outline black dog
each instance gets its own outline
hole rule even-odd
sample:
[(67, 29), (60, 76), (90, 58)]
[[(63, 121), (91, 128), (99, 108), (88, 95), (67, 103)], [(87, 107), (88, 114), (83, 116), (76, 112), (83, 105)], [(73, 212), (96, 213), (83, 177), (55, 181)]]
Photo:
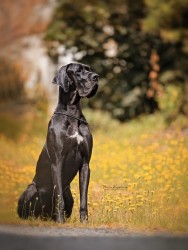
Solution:
[(66, 217), (71, 216), (73, 204), (73, 199), (70, 188), (70, 183), (79, 171), (80, 205), (80, 221), (88, 221), (87, 197), (90, 174), (89, 164), (91, 156), (93, 143), (92, 142), (92, 136), (85, 118), (82, 113), (80, 105), (80, 99), (84, 97), (93, 97), (96, 93), (98, 89), (98, 75), (90, 70), (88, 66), (77, 63), (72, 63), (62, 67), (54, 78), (52, 83), (60, 85), (59, 90), (59, 101), (54, 113), (49, 123), (46, 142), (39, 157), (36, 168), (36, 172), (33, 181), (23, 193), (19, 199), (18, 204), (18, 213), (20, 217), (25, 219), (31, 216), (37, 217), (50, 218), (58, 222), (64, 222)]

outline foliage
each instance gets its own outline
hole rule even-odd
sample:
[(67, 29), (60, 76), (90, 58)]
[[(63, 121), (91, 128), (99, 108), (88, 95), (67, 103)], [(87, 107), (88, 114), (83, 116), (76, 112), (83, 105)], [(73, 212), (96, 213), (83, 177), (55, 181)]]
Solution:
[(41, 133), (45, 135), (46, 134), (46, 130), (44, 128), (44, 124), (46, 121), (46, 128), (47, 126), (47, 114), (48, 108), (45, 96), (42, 97), (44, 98), (37, 98), (34, 103), (18, 103), (9, 101), (8, 104), (6, 101), (5, 103), (0, 105), (0, 135), (2, 134), (4, 136), (15, 141), (19, 141), (20, 137), (21, 137), (26, 134), (30, 136), (33, 136), (29, 133), (31, 132), (36, 135)]
[(24, 82), (22, 78), (21, 77), (19, 65), (16, 64), (11, 61), (4, 58), (0, 58), (0, 101), (1, 103), (8, 100), (21, 100), (23, 96), (24, 92)]
[(149, 73), (151, 69), (150, 62), (151, 50), (158, 46), (159, 40), (154, 36), (149, 35), (140, 29), (139, 20), (144, 14), (143, 1), (134, 1), (134, 5), (131, 1), (115, 1), (106, 1), (98, 2), (82, 0), (78, 2), (72, 1), (58, 1), (58, 6), (51, 24), (46, 35), (46, 39), (48, 42), (50, 56), (57, 62), (59, 50), (59, 45), (63, 44), (67, 49), (73, 48), (75, 59), (90, 65), (92, 69), (98, 73), (100, 77), (100, 87), (97, 97), (88, 103), (90, 107), (97, 109), (101, 109), (109, 111), (113, 116), (123, 121), (144, 112), (152, 112), (158, 107), (153, 97), (148, 97), (146, 93), (149, 86)]
[(156, 0), (148, 1), (150, 0), (145, 0), (145, 2), (147, 10), (147, 14), (145, 19), (144, 20), (144, 29), (149, 31), (150, 32), (156, 33), (162, 32), (162, 36), (165, 40), (174, 41), (181, 41), (181, 38), (186, 39), (187, 39), (184, 35), (188, 32), (186, 31), (187, 27), (187, 18), (188, 4), (188, 0), (165, 0), (167, 1), (161, 0)]
[[(89, 106), (96, 109), (103, 109), (108, 111), (115, 117), (122, 121), (144, 112), (153, 112), (158, 109), (157, 96), (159, 88), (153, 87), (149, 76), (152, 70), (151, 61), (152, 51), (154, 51), (159, 55), (160, 73), (157, 69), (155, 83), (160, 81), (164, 85), (174, 82), (182, 87), (182, 93), (187, 93), (186, 83), (188, 82), (187, 71), (188, 63), (187, 59), (188, 47), (187, 15), (188, 11), (187, 4), (188, 0), (154, 0), (130, 1), (114, 0), (98, 2), (90, 0), (89, 2), (84, 0), (78, 2), (72, 1), (59, 0), (57, 8), (52, 22), (48, 29), (46, 36), (50, 56), (57, 62), (58, 56), (63, 52), (58, 49), (61, 44), (67, 49), (71, 48), (75, 56), (75, 60), (88, 64), (99, 73), (101, 85), (97, 97), (89, 102)], [(179, 111), (188, 115), (188, 94), (185, 94), (179, 107)], [(170, 78), (166, 77), (166, 72), (170, 72)]]
[[(35, 110), (44, 114), (48, 112), (49, 99), (45, 90), (40, 83), (36, 84), (35, 88), (33, 90), (33, 96), (29, 96), (26, 92), (25, 85), (26, 78), (21, 70), (21, 65), (10, 59), (5, 59), (4, 57), (0, 57), (0, 132), (5, 131), (15, 138), (21, 131), (22, 127), (22, 118), (20, 119), (19, 115), (25, 112), (26, 109), (31, 109), (31, 104)], [(12, 122), (14, 125), (15, 119), (17, 124), (17, 128), (11, 131), (11, 126), (9, 126)], [(3, 122), (1, 122), (2, 116), (3, 118)]]
[(20, 136), (23, 132), (25, 129), (24, 125), (24, 121), (23, 117), (20, 117), (17, 115), (9, 113), (2, 113), (1, 111), (0, 118), (0, 135), (1, 133), (7, 137), (9, 137), (15, 140), (20, 137)]
[[(129, 229), (164, 229), (172, 231), (177, 231), (186, 232), (188, 224), (187, 204), (187, 195), (186, 191), (188, 183), (187, 181), (188, 141), (184, 134), (177, 129), (164, 131), (164, 122), (161, 115), (154, 115), (143, 119), (141, 118), (125, 124), (120, 124), (116, 121), (110, 123), (109, 118), (103, 114), (97, 114), (95, 118), (90, 115), (89, 120), (94, 119), (97, 124), (102, 117), (106, 122), (104, 128), (100, 127), (94, 132), (94, 149), (91, 162), (91, 179), (89, 189), (89, 218), (88, 227), (119, 227)], [(0, 216), (0, 223), (26, 224), (47, 226), (52, 225), (58, 225), (49, 221), (44, 222), (30, 218), (30, 221), (23, 221), (18, 218), (16, 214), (16, 206), (18, 197), (31, 181), (34, 174), (37, 160), (45, 139), (45, 134), (41, 135), (34, 126), (35, 137), (31, 132), (24, 133), (20, 138), (19, 143), (0, 135), (0, 195), (1, 199)], [(75, 202), (72, 218), (64, 225), (69, 227), (82, 226), (79, 222), (79, 199), (78, 180), (77, 176), (71, 186)], [(35, 125), (40, 124), (40, 120), (34, 118)]]
[(143, 29), (148, 32), (152, 34), (160, 34), (163, 41), (163, 46), (161, 46), (159, 50), (161, 65), (161, 72), (160, 79), (163, 84), (167, 85), (171, 83), (178, 85), (182, 90), (182, 94), (181, 101), (178, 106), (178, 112), (174, 113), (181, 113), (188, 117), (188, 70), (187, 72), (188, 64), (188, 18), (187, 20), (188, 12), (188, 0), (156, 0), (148, 1), (150, 0), (145, 0), (146, 6), (147, 14), (143, 22)]

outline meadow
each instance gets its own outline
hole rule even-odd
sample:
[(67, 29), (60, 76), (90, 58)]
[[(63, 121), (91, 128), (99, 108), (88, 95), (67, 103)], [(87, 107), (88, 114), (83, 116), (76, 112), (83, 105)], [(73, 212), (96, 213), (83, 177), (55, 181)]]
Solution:
[[(71, 186), (75, 202), (72, 217), (63, 225), (57, 225), (64, 227), (97, 227), (124, 228), (132, 230), (165, 230), (173, 232), (188, 232), (188, 147), (188, 132), (180, 130), (178, 126), (166, 128), (162, 114), (151, 115), (147, 117), (141, 117), (132, 121), (122, 124), (110, 119), (108, 115), (99, 112), (91, 113), (86, 110), (85, 113), (89, 121), (94, 138), (94, 147), (90, 166), (91, 170), (91, 175), (89, 189), (89, 220), (87, 224), (82, 225), (79, 221), (79, 201), (78, 178), (77, 176)], [(49, 221), (45, 222), (38, 219), (31, 218), (26, 221), (20, 220), (16, 213), (17, 199), (22, 192), (31, 181), (35, 172), (36, 162), (45, 140), (47, 125), (47, 120), (37, 115), (31, 118), (26, 117), (27, 125), (23, 132), (13, 140), (13, 139), (2, 134), (0, 136), (0, 223), (49, 226), (54, 226), (56, 223)]]

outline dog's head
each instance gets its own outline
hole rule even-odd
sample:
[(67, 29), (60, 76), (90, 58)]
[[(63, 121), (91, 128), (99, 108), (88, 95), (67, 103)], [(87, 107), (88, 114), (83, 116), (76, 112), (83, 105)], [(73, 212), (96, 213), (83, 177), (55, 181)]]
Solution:
[(78, 99), (82, 97), (86, 97), (88, 98), (93, 97), (96, 93), (98, 89), (98, 75), (94, 72), (92, 72), (89, 66), (83, 64), (77, 63), (71, 63), (65, 66), (62, 66), (56, 75), (53, 80), (53, 83), (56, 84), (60, 85), (63, 90), (64, 93), (69, 93), (67, 92), (73, 93), (72, 96), (72, 103), (75, 103)]

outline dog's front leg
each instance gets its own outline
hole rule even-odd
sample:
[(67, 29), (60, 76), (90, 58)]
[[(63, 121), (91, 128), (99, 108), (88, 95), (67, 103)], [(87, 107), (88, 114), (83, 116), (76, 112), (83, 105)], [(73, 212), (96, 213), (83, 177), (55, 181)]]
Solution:
[(63, 196), (62, 187), (62, 182), (61, 178), (62, 174), (61, 161), (58, 161), (57, 159), (56, 163), (53, 163), (51, 167), (52, 172), (52, 176), (54, 187), (54, 193), (53, 191), (54, 197), (51, 198), (54, 200), (54, 206), (55, 212), (54, 210), (55, 217), (56, 222), (61, 223), (61, 222), (65, 222), (64, 212), (65, 208)]
[(80, 221), (82, 222), (86, 222), (88, 219), (88, 214), (87, 201), (88, 189), (90, 176), (90, 172), (89, 165), (88, 163), (84, 163), (79, 172), (79, 179), (80, 197)]
[(50, 130), (49, 128), (49, 132), (47, 136), (47, 141), (46, 145), (51, 164), (51, 170), (53, 185), (53, 198), (52, 196), (53, 203), (52, 212), (54, 216), (55, 214), (55, 221), (58, 222), (65, 222), (64, 209), (65, 207), (63, 198), (62, 185), (62, 175), (63, 159), (61, 151), (62, 147), (61, 143), (60, 145), (60, 140), (58, 140), (58, 136), (54, 133), (52, 129)]

